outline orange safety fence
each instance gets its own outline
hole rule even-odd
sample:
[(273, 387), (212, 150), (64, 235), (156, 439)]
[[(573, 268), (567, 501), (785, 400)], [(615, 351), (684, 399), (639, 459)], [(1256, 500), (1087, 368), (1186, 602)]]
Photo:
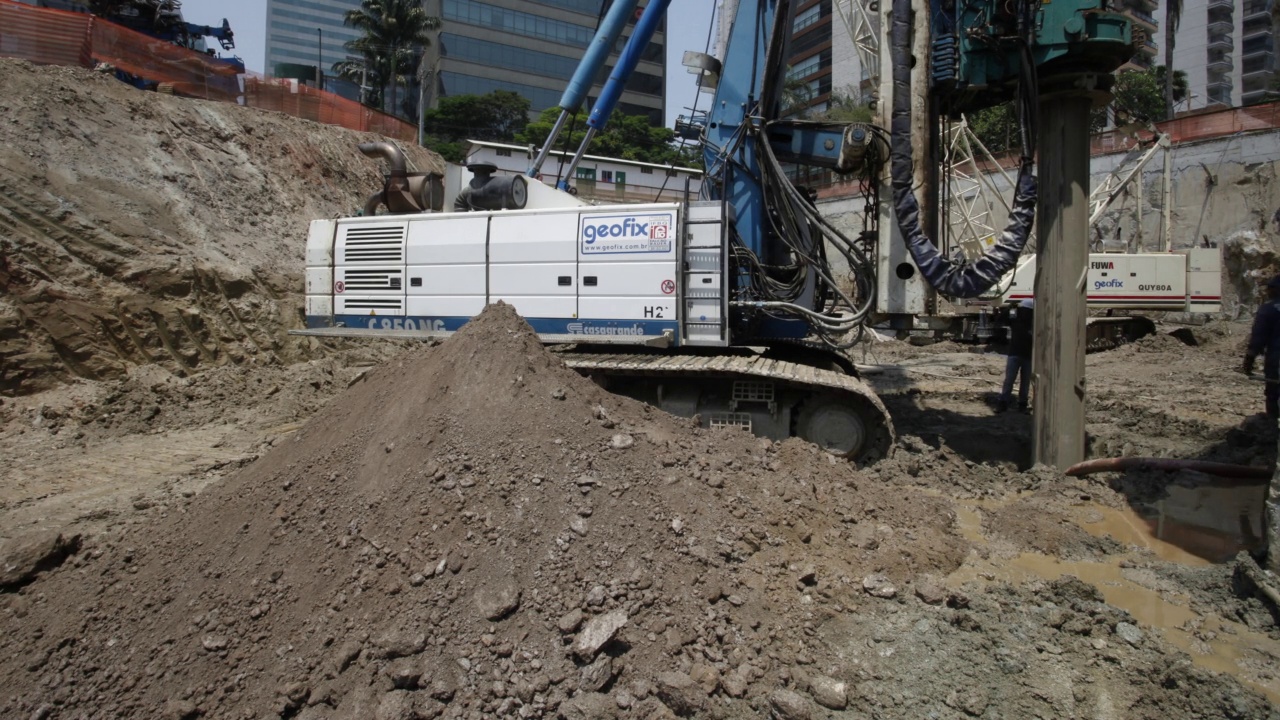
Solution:
[(40, 64), (91, 66), (90, 37), (91, 16), (81, 14), (50, 10), (6, 0), (0, 0), (0, 56), (23, 58)]
[(408, 142), (416, 142), (417, 127), (351, 100), (307, 86), (295, 80), (263, 77), (252, 73), (244, 75), (243, 104), (260, 109), (275, 111), (326, 124), (338, 125), (349, 129), (370, 132)]
[(355, 130), (371, 132), (410, 143), (417, 139), (415, 126), (356, 102), (291, 80), (264, 77), (254, 73), (238, 74), (233, 66), (215, 58), (85, 14), (36, 7), (9, 0), (0, 0), (0, 56), (23, 58), (36, 64), (73, 65), (89, 68), (104, 62), (123, 72), (166, 87), (183, 96), (240, 104)]

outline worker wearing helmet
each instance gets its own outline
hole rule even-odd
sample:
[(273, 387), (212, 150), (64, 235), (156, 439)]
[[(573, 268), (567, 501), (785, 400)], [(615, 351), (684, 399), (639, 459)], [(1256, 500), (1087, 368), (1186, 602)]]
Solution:
[(1019, 409), (1024, 411), (1028, 410), (1034, 327), (1034, 300), (1024, 298), (1014, 312), (1014, 316), (1010, 329), (1010, 338), (1005, 376), (1002, 391), (997, 404), (997, 413), (1007, 410), (1012, 400), (1012, 392), (1014, 381), (1021, 375), (1018, 399)]
[(1259, 354), (1264, 355), (1264, 378), (1266, 382), (1264, 392), (1266, 415), (1273, 420), (1280, 418), (1280, 276), (1276, 276), (1267, 284), (1268, 298), (1260, 307), (1256, 314), (1242, 371), (1251, 376), (1255, 361)]

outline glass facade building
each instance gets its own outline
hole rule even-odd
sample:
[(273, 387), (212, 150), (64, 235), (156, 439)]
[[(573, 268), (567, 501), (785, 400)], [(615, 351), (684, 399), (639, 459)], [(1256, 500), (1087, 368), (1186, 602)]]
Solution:
[[(426, 93), (428, 105), (434, 105), (442, 97), (463, 94), (484, 94), (498, 89), (514, 91), (530, 99), (534, 114), (556, 105), (595, 32), (608, 0), (424, 0), (425, 10), (443, 21), (426, 60), (433, 76)], [(359, 34), (342, 23), (343, 14), (359, 5), (359, 0), (267, 0), (267, 70), (272, 73), (280, 63), (315, 65), (318, 60), (328, 76), (334, 63), (349, 57), (342, 44)], [(648, 46), (619, 103), (621, 113), (646, 115), (658, 126), (664, 123), (665, 53), (665, 22)], [(587, 101), (593, 102), (634, 25), (634, 17)]]
[(265, 70), (268, 75), (276, 75), (278, 66), (284, 64), (315, 66), (319, 63), (327, 77), (332, 75), (332, 66), (349, 56), (342, 44), (359, 36), (357, 31), (344, 25), (343, 18), (346, 12), (359, 6), (359, 0), (267, 0)]

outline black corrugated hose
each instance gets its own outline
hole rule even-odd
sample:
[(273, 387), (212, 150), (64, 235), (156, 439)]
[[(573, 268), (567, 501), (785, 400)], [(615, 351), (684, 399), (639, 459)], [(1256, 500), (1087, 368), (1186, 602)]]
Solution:
[[(975, 297), (987, 291), (1014, 267), (1030, 236), (1034, 222), (1037, 196), (1037, 182), (1033, 169), (1035, 126), (1036, 81), (1025, 35), (1022, 40), (1022, 57), (1018, 104), (1023, 150), (1012, 209), (1008, 223), (996, 244), (975, 261), (952, 261), (944, 258), (938, 247), (925, 235), (920, 223), (920, 208), (912, 187), (913, 175), (911, 97), (911, 0), (893, 0), (891, 37), (893, 61), (893, 94), (891, 124), (891, 175), (895, 216), (908, 249), (926, 281), (942, 295), (959, 298)], [(1025, 34), (1024, 21), (1020, 25)]]

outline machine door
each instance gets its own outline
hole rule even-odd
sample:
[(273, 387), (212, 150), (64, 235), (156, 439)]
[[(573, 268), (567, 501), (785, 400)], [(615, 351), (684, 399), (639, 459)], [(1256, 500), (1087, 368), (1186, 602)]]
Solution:
[[(511, 214), (495, 213), (489, 222), (489, 302), (506, 301), (539, 332), (563, 332), (564, 321), (576, 318), (578, 312), (576, 239), (578, 228), (578, 213), (561, 211), (535, 214)], [(554, 327), (557, 323), (541, 323), (542, 319), (559, 322), (559, 328)]]
[(670, 204), (654, 206), (615, 206), (582, 213), (577, 235), (578, 312), (583, 326), (603, 332), (655, 336), (671, 329), (673, 337), (678, 326), (677, 310), (678, 288), (676, 238), (679, 227), (678, 205)]

